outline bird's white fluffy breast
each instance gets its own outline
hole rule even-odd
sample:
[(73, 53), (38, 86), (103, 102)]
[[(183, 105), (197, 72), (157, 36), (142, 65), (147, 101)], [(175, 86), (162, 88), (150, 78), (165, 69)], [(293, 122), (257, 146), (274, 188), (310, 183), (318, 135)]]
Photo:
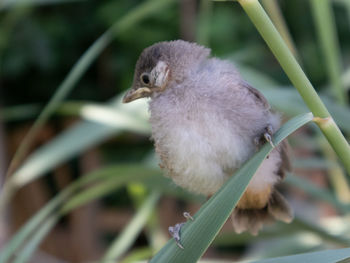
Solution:
[(168, 171), (175, 183), (191, 191), (208, 195), (216, 192), (235, 168), (240, 166), (243, 161), (244, 156), (247, 156), (251, 150), (245, 146), (241, 137), (223, 126), (227, 125), (223, 121), (207, 112), (203, 112), (197, 115), (178, 111), (167, 114), (164, 118), (158, 117), (166, 112), (161, 112), (157, 113), (152, 111), (151, 115), (152, 133), (152, 137), (156, 144), (157, 150), (163, 159), (163, 164)]
[[(152, 137), (155, 142), (157, 152), (161, 157), (163, 166), (167, 169), (168, 173), (176, 184), (193, 192), (209, 195), (213, 194), (220, 188), (227, 178), (249, 158), (255, 151), (253, 140), (253, 134), (257, 134), (256, 127), (261, 130), (268, 121), (268, 117), (265, 112), (258, 113), (252, 109), (256, 106), (253, 102), (251, 107), (242, 107), (242, 103), (250, 103), (249, 94), (241, 90), (239, 86), (241, 79), (231, 64), (219, 60), (213, 59), (207, 63), (189, 73), (189, 77), (184, 83), (174, 84), (161, 94), (154, 96), (150, 102), (149, 108), (151, 113)], [(254, 129), (250, 127), (249, 122), (255, 122)]]

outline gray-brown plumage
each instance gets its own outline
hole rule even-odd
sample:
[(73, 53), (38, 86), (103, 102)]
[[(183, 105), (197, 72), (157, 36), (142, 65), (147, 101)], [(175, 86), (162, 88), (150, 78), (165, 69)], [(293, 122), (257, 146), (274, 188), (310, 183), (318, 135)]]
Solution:
[[(175, 183), (193, 192), (209, 196), (215, 193), (236, 170), (256, 152), (258, 146), (265, 142), (279, 127), (280, 123), (279, 115), (271, 111), (269, 104), (262, 94), (243, 80), (231, 62), (210, 57), (210, 49), (188, 42), (178, 40), (154, 44), (143, 51), (136, 65), (133, 85), (124, 98), (124, 102), (129, 102), (139, 98), (150, 97), (149, 108), (151, 114), (152, 138), (155, 143), (156, 152), (161, 160), (161, 166)], [(284, 177), (285, 171), (291, 169), (286, 150), (286, 143), (281, 143), (264, 161), (254, 176), (232, 215), (232, 223), (236, 232), (249, 231), (255, 235), (264, 223), (275, 219), (290, 222), (292, 218), (292, 212), (284, 198), (275, 190), (275, 185)]]

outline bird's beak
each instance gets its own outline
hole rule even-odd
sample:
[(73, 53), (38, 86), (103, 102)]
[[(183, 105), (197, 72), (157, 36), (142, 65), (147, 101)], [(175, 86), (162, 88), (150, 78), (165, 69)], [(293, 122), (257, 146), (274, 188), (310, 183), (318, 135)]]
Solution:
[(159, 61), (155, 67), (154, 67), (150, 73), (151, 81), (150, 87), (146, 87), (134, 88), (128, 91), (125, 95), (123, 99), (123, 103), (128, 103), (137, 99), (141, 98), (148, 97), (154, 92), (160, 92), (164, 91), (167, 85), (169, 78), (169, 69), (167, 63), (163, 62), (164, 61)]
[(151, 89), (147, 87), (141, 87), (137, 89), (132, 89), (127, 92), (124, 96), (123, 99), (123, 103), (128, 103), (135, 100), (140, 98), (147, 97), (152, 93)]

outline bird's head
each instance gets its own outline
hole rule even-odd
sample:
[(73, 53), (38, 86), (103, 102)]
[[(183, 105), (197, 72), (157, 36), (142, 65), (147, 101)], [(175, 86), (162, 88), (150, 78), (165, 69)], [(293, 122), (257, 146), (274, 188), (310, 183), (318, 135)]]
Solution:
[(196, 65), (209, 56), (211, 50), (193, 43), (191, 43), (181, 40), (174, 41), (157, 43), (145, 49), (141, 54), (136, 64), (133, 83), (132, 87), (126, 94), (123, 99), (124, 104), (140, 98), (149, 97), (156, 93), (160, 93), (169, 87), (172, 82), (180, 83), (187, 76), (191, 67)]

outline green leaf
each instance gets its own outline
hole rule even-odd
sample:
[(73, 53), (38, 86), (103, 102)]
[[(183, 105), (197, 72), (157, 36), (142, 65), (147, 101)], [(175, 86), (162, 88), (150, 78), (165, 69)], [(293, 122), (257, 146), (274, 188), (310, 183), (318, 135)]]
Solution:
[[(336, 245), (344, 247), (350, 246), (350, 239), (346, 235), (346, 233), (339, 234), (335, 234), (330, 227), (321, 226), (314, 222), (310, 222), (297, 215), (294, 219), (290, 224), (286, 224), (281, 222), (277, 222), (270, 226), (268, 225), (262, 229), (258, 236), (253, 236), (248, 233), (244, 233), (237, 235), (233, 231), (221, 233), (214, 239), (214, 244), (219, 246), (246, 245), (250, 244), (252, 242), (262, 242), (265, 244), (271, 240), (273, 241), (279, 238), (287, 238), (292, 237), (296, 235), (303, 234), (311, 234), (315, 237), (320, 241), (318, 245), (322, 245), (326, 242)], [(302, 244), (302, 248), (305, 249), (306, 244)], [(281, 251), (276, 251), (276, 253), (281, 253)], [(264, 247), (260, 249), (267, 249)], [(300, 241), (297, 242), (300, 244)]]
[[(20, 168), (9, 179), (8, 185), (16, 189), (36, 179), (59, 164), (68, 159), (118, 133), (125, 130), (132, 131), (139, 133), (149, 134), (150, 130), (149, 125), (146, 120), (146, 102), (141, 100), (130, 107), (122, 105), (120, 95), (105, 106), (93, 105), (88, 105), (81, 107), (81, 113), (83, 117), (92, 121), (82, 121), (65, 131), (30, 155)], [(105, 113), (98, 120), (97, 117), (101, 112)]]
[(315, 234), (316, 234), (322, 239), (329, 242), (342, 246), (349, 246), (350, 244), (350, 239), (345, 235), (337, 235), (332, 233), (331, 229), (327, 229), (313, 222), (309, 222), (309, 221), (297, 216), (293, 222), (294, 226), (305, 231), (309, 231)]
[(349, 258), (350, 252), (350, 248), (344, 248), (346, 249), (325, 250), (325, 251), (309, 253), (302, 254), (290, 256), (274, 258), (256, 261), (250, 262), (253, 263), (294, 263), (298, 262), (317, 263), (329, 263), (338, 261), (343, 260), (347, 258)]
[[(194, 217), (194, 221), (187, 222), (183, 227), (181, 231), (181, 243), (185, 249), (180, 249), (173, 240), (170, 240), (150, 262), (196, 262), (206, 250), (230, 215), (246, 188), (250, 180), (262, 162), (273, 148), (270, 144), (265, 144), (260, 151), (256, 154), (236, 172), (235, 176), (231, 177), (219, 191), (204, 204)], [(313, 116), (310, 112), (296, 117), (286, 123), (274, 136), (274, 143), (277, 145), (290, 134), (300, 127), (312, 120)]]
[[(77, 207), (107, 194), (128, 183), (135, 181), (143, 181), (160, 175), (159, 169), (153, 169), (137, 164), (132, 164), (128, 165), (115, 165), (98, 170), (80, 178), (63, 190), (44, 207), (30, 219), (2, 249), (0, 255), (0, 263), (5, 263), (11, 256), (15, 254), (23, 260), (29, 258), (40, 242), (61, 217)], [(89, 185), (93, 185), (91, 187), (86, 189)]]
[(323, 65), (326, 66), (327, 71), (330, 84), (334, 96), (341, 105), (347, 105), (347, 94), (342, 84), (341, 77), (342, 68), (340, 47), (337, 32), (334, 15), (332, 8), (332, 3), (328, 0), (311, 0), (310, 2), (313, 15), (320, 43), (323, 51), (324, 61)]
[(144, 202), (136, 214), (127, 226), (118, 237), (110, 246), (103, 257), (101, 262), (114, 262), (118, 260), (122, 254), (126, 252), (126, 251), (132, 244), (144, 226), (155, 206), (160, 197), (159, 192), (153, 192)]
[(152, 256), (152, 249), (148, 247), (143, 247), (145, 248), (139, 248), (134, 250), (130, 252), (130, 254), (125, 257), (120, 263), (132, 263), (137, 262), (141, 260), (146, 259)]
[(349, 213), (350, 211), (350, 205), (344, 203), (340, 201), (330, 192), (324, 189), (322, 189), (311, 182), (301, 177), (296, 176), (288, 175), (285, 180), (285, 182), (296, 187), (296, 188), (304, 190), (306, 193), (314, 197), (318, 200), (322, 200), (327, 202), (329, 203), (340, 211), (344, 213)]

